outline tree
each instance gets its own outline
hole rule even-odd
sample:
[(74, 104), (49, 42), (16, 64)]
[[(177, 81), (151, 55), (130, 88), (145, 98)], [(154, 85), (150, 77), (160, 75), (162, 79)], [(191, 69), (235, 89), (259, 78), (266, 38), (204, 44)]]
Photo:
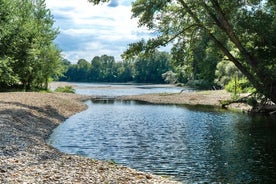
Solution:
[(18, 82), (18, 78), (13, 71), (11, 66), (10, 65), (11, 62), (9, 58), (3, 58), (1, 59), (0, 60), (0, 90), (1, 90), (8, 87), (12, 86)]
[(117, 78), (116, 76), (117, 80), (115, 81), (120, 82), (128, 82), (133, 81), (133, 69), (134, 71), (133, 63), (130, 61), (121, 61), (123, 62), (118, 62), (117, 73)]
[(73, 81), (78, 82), (80, 81), (85, 82), (129, 82), (136, 81), (134, 82), (155, 83), (163, 83), (164, 81), (161, 75), (171, 69), (170, 64), (170, 55), (165, 52), (160, 52), (156, 51), (156, 52), (147, 57), (138, 57), (134, 60), (131, 60), (115, 62), (115, 60), (113, 56), (104, 55), (100, 56), (96, 56), (92, 59), (91, 64), (84, 59), (80, 59), (77, 64), (72, 64), (65, 62), (67, 69), (65, 76), (61, 80)]
[(59, 76), (61, 73), (60, 63), (61, 61), (59, 49), (52, 43), (58, 33), (57, 29), (53, 28), (54, 21), (49, 9), (46, 8), (45, 0), (14, 0), (10, 1), (6, 0), (0, 0), (0, 64), (2, 69), (6, 71), (4, 74), (0, 72), (1, 79), (3, 79), (2, 75), (10, 76), (9, 79), (3, 80), (0, 82), (7, 87), (11, 87), (14, 85), (22, 85), (25, 90), (29, 90), (32, 88), (40, 87), (47, 88), (49, 78)]
[(61, 61), (61, 56), (60, 52), (61, 52), (57, 47), (56, 45), (52, 44), (51, 45), (43, 47), (40, 52), (39, 59), (34, 67), (34, 73), (35, 77), (33, 82), (33, 86), (39, 88), (48, 89), (48, 86), (49, 80), (56, 80), (61, 76), (62, 76), (66, 69)]
[(150, 55), (144, 56), (140, 56), (136, 58), (134, 66), (134, 79), (136, 82), (151, 83), (163, 83), (164, 81), (162, 74), (163, 74), (171, 69), (170, 66), (170, 58), (168, 53), (164, 52), (160, 52), (156, 50), (155, 52)]
[[(133, 17), (139, 18), (139, 24), (158, 31), (158, 36), (147, 41), (146, 43), (140, 42), (130, 45), (127, 54), (142, 52), (146, 53), (159, 46), (163, 46), (173, 42), (173, 49), (185, 52), (185, 48), (193, 46), (193, 39), (201, 37), (204, 32), (213, 42), (218, 50), (220, 50), (248, 79), (258, 91), (276, 103), (276, 16), (276, 2), (273, 0), (250, 0), (246, 1), (242, 0), (234, 1), (208, 0), (178, 0), (172, 1), (140, 0), (136, 0), (132, 6)], [(106, 0), (89, 0), (95, 4), (102, 2), (106, 2)]]
[(226, 86), (233, 78), (242, 78), (243, 76), (242, 74), (233, 63), (227, 60), (223, 60), (217, 64), (216, 69), (216, 80), (217, 84), (218, 84), (222, 87)]
[(105, 82), (110, 82), (114, 80), (115, 75), (114, 71), (115, 67), (115, 58), (113, 56), (103, 55), (100, 58), (100, 60), (102, 64), (102, 80)]
[(15, 7), (14, 3), (6, 0), (0, 0), (0, 90), (13, 85), (18, 82), (18, 78), (15, 74), (12, 67), (13, 60), (8, 56), (7, 55), (8, 51), (8, 47), (7, 46), (9, 43), (10, 34), (13, 29), (14, 25), (12, 21), (14, 16), (12, 10), (13, 7)]
[(98, 56), (96, 56), (92, 59), (91, 64), (92, 67), (91, 72), (90, 74), (92, 78), (92, 81), (96, 81), (96, 82), (101, 80), (102, 78), (102, 65), (101, 58)]

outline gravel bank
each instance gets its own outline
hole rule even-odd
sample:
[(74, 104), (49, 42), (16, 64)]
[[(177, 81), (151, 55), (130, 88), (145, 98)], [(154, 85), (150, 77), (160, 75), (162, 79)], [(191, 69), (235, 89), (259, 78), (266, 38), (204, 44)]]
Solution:
[[(169, 104), (188, 105), (192, 105), (209, 106), (221, 108), (222, 106), (220, 102), (220, 101), (225, 100), (231, 100), (231, 93), (229, 93), (224, 90), (211, 90), (207, 91), (197, 91), (193, 92), (173, 93), (153, 94), (135, 95), (118, 97), (118, 99), (123, 100), (135, 100), (156, 104)], [(239, 103), (234, 103), (230, 105), (227, 108), (234, 110), (245, 112), (249, 111), (252, 108), (248, 105), (247, 105)]]
[(141, 172), (122, 166), (117, 165), (113, 163), (99, 161), (73, 155), (64, 154), (46, 144), (45, 140), (56, 126), (72, 115), (87, 108), (81, 101), (89, 97), (71, 94), (45, 93), (0, 93), (0, 183), (6, 184), (25, 183), (27, 184), (32, 183), (38, 184), (51, 183), (108, 183), (116, 184), (133, 183), (160, 183), (168, 184), (177, 182), (171, 181), (165, 178)]

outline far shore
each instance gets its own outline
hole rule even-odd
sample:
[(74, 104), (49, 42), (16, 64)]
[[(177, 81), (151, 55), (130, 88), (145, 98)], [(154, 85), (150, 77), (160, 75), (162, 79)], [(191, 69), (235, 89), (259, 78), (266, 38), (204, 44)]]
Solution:
[[(207, 91), (196, 91), (192, 92), (174, 93), (169, 93), (151, 94), (135, 95), (118, 97), (117, 99), (124, 100), (133, 100), (145, 102), (155, 104), (162, 104), (179, 105), (200, 106), (204, 107), (205, 106), (207, 107), (222, 108), (222, 101), (231, 100), (231, 93), (227, 92), (224, 90), (209, 90)], [(248, 105), (241, 103), (234, 103), (224, 108), (241, 112), (246, 112), (250, 111), (252, 107)]]
[[(178, 105), (201, 106), (205, 106), (209, 107), (211, 106), (215, 108), (222, 108), (221, 101), (232, 100), (231, 94), (225, 90), (205, 90), (203, 91), (184, 92), (174, 93), (160, 93), (136, 95), (125, 96), (115, 97), (115, 99), (124, 100), (133, 100), (157, 104), (170, 104)], [(223, 108), (225, 108), (240, 112), (246, 112), (251, 111), (252, 107), (246, 104), (240, 103), (233, 103)], [(70, 86), (75, 87), (73, 83), (67, 82), (51, 82), (49, 88), (54, 89), (58, 87)], [(92, 98), (102, 98), (99, 96), (95, 96)], [(109, 90), (108, 87), (105, 87), (104, 90)], [(166, 86), (172, 86), (171, 84)], [(241, 96), (245, 96), (242, 93)], [(111, 90), (115, 88), (110, 88)], [(92, 88), (94, 87), (89, 87)]]

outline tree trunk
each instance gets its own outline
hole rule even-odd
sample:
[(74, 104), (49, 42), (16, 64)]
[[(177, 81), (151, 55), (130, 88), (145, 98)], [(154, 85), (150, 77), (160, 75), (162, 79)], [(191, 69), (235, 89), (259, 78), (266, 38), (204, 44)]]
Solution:
[(235, 65), (248, 79), (258, 91), (264, 95), (276, 104), (276, 79), (271, 78), (263, 73), (262, 69), (258, 66), (261, 61), (259, 61), (250, 54), (242, 45), (240, 41), (235, 34), (233, 29), (226, 18), (219, 4), (216, 0), (211, 0), (212, 3), (218, 16), (212, 12), (207, 5), (203, 1), (203, 6), (209, 14), (214, 21), (214, 22), (222, 31), (228, 35), (228, 37), (244, 57), (251, 69), (249, 69), (242, 64), (237, 58), (233, 56), (230, 52), (211, 32), (201, 21), (188, 5), (183, 0), (179, 0), (179, 1), (187, 12), (194, 20), (198, 25), (204, 29), (209, 36), (215, 43), (218, 47)]
[(236, 62), (237, 60), (229, 58), (240, 70), (248, 79), (258, 91), (267, 97), (273, 102), (276, 104), (276, 89), (275, 87), (276, 83), (275, 79), (269, 78), (272, 76), (266, 75), (264, 74), (262, 70), (259, 66), (260, 61), (259, 61), (250, 54), (243, 46), (240, 41), (235, 34), (233, 28), (228, 21), (225, 16), (219, 4), (216, 0), (211, 0), (213, 5), (215, 9), (218, 14), (218, 19), (215, 18), (217, 17), (212, 16), (215, 21), (222, 30), (227, 34), (229, 38), (232, 42), (237, 47), (240, 52), (244, 57), (254, 73), (252, 73), (246, 68), (242, 65), (239, 65), (240, 62)]

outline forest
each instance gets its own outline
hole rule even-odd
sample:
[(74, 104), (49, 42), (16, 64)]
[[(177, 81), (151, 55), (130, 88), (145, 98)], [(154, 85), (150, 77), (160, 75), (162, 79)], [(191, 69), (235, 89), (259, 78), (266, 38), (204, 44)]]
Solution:
[(66, 71), (63, 76), (59, 79), (60, 81), (79, 82), (117, 82), (121, 83), (125, 82), (146, 83), (158, 83), (156, 84), (166, 83), (184, 85), (200, 89), (218, 89), (225, 88), (229, 91), (239, 93), (243, 92), (254, 91), (254, 89), (250, 82), (246, 78), (235, 66), (235, 65), (226, 60), (220, 61), (218, 57), (214, 57), (208, 61), (195, 64), (196, 60), (189, 65), (179, 66), (175, 64), (170, 53), (155, 50), (154, 52), (146, 56), (140, 56), (130, 60), (116, 61), (114, 57), (109, 55), (95, 56), (90, 62), (83, 59), (81, 59), (75, 64), (67, 60), (63, 60), (63, 64), (65, 67)]
[(170, 61), (170, 56), (168, 53), (156, 51), (155, 53), (148, 57), (141, 57), (134, 60), (115, 61), (115, 58), (112, 56), (104, 55), (100, 56), (96, 56), (89, 62), (84, 59), (78, 60), (77, 64), (71, 64), (71, 62), (65, 60), (63, 65), (67, 66), (67, 70), (64, 75), (65, 76), (59, 79), (63, 81), (86, 82), (126, 82), (149, 83), (164, 83), (164, 80), (161, 75), (172, 69)]

